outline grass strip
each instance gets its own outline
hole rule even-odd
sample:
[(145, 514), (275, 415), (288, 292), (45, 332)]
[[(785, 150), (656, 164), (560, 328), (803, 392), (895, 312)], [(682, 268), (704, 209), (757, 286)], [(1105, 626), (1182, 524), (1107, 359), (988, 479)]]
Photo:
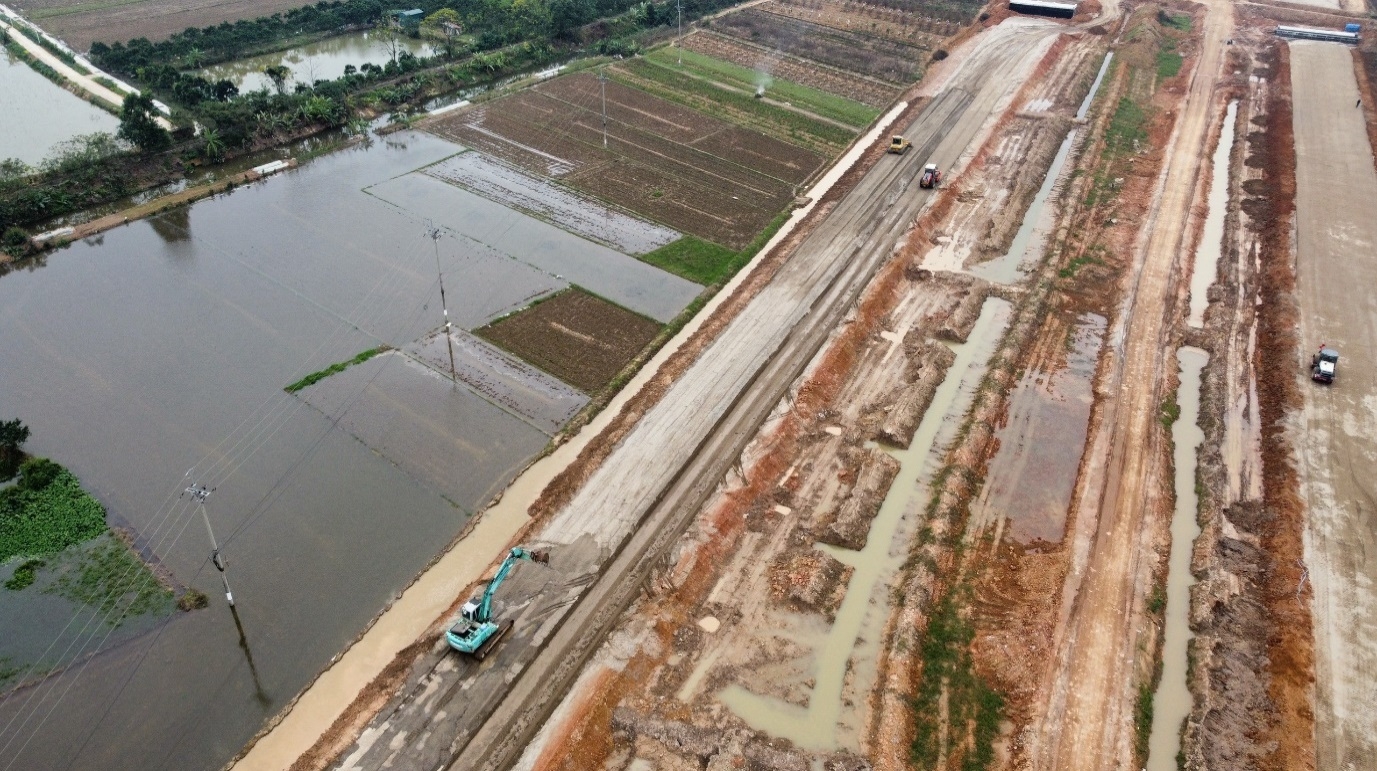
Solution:
[(737, 64), (720, 60), (689, 50), (662, 48), (647, 54), (645, 58), (663, 66), (678, 69), (751, 91), (764, 86), (766, 96), (784, 101), (822, 116), (861, 128), (867, 126), (880, 114), (879, 110), (849, 99), (788, 81), (771, 77), (760, 72)]
[(81, 75), (91, 75), (90, 70), (80, 64), (72, 54), (55, 45), (40, 33), (24, 25), (17, 24), (12, 26), (22, 34), (71, 67)]
[(911, 761), (916, 768), (937, 768), (941, 759), (954, 753), (941, 747), (942, 699), (945, 690), (946, 702), (946, 721), (952, 728), (951, 734), (956, 737), (971, 737), (973, 742), (955, 741), (966, 745), (959, 767), (965, 771), (989, 768), (994, 759), (994, 741), (997, 737), (1004, 707), (1004, 699), (975, 673), (970, 648), (974, 635), (974, 626), (962, 616), (950, 591), (933, 611), (921, 648), (922, 678), (913, 700), (914, 736), (911, 748)]
[(706, 286), (721, 280), (727, 272), (737, 256), (737, 252), (694, 236), (686, 236), (642, 256), (643, 261), (686, 279)]
[(1163, 80), (1173, 77), (1179, 73), (1183, 64), (1183, 58), (1180, 54), (1170, 51), (1159, 51), (1156, 60), (1158, 81)]
[(1116, 155), (1128, 152), (1135, 152), (1139, 144), (1147, 141), (1147, 114), (1143, 107), (1127, 95), (1120, 99), (1106, 133), (1106, 155)]
[(287, 393), (295, 393), (316, 383), (332, 375), (342, 372), (351, 366), (363, 363), (377, 355), (391, 349), (389, 345), (382, 345), (375, 348), (363, 351), (351, 359), (333, 364), (326, 368), (310, 374), (284, 388)]
[(749, 262), (789, 218), (790, 212), (786, 211), (776, 216), (755, 238), (739, 251), (734, 251), (715, 243), (693, 236), (688, 235), (639, 257), (643, 261), (686, 279), (714, 289), (723, 283)]

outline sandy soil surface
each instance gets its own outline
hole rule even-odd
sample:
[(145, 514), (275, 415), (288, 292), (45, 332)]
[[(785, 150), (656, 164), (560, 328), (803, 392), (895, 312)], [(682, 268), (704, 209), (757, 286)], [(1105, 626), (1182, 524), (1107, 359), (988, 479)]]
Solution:
[[(1304, 355), (1324, 342), (1342, 353), (1339, 374), (1332, 386), (1304, 384), (1305, 407), (1293, 424), (1302, 459), (1303, 493), (1308, 505), (1306, 561), (1314, 591), (1314, 624), (1316, 647), (1316, 725), (1317, 767), (1325, 769), (1369, 768), (1377, 748), (1377, 592), (1377, 506), (1370, 471), (1377, 458), (1377, 314), (1372, 288), (1377, 285), (1377, 267), (1367, 258), (1377, 244), (1377, 223), (1372, 216), (1372, 202), (1377, 199), (1377, 179), (1362, 112), (1355, 108), (1358, 96), (1350, 50), (1335, 44), (1300, 42), (1290, 44), (1297, 167), (1296, 261)], [(1304, 377), (1308, 360), (1297, 363), (1298, 376)]]

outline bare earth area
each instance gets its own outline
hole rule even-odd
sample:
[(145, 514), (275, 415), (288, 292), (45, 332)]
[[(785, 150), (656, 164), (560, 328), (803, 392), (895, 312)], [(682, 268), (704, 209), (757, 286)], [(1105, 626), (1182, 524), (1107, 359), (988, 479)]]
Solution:
[(1341, 351), (1340, 373), (1332, 386), (1303, 383), (1304, 409), (1292, 423), (1301, 457), (1302, 489), (1310, 509), (1304, 551), (1313, 588), (1316, 656), (1316, 767), (1324, 769), (1369, 768), (1377, 749), (1377, 566), (1377, 507), (1371, 470), (1377, 466), (1377, 318), (1377, 268), (1369, 257), (1377, 243), (1377, 220), (1372, 216), (1377, 184), (1363, 113), (1354, 107), (1359, 97), (1350, 50), (1334, 44), (1300, 42), (1290, 44), (1292, 82), (1306, 85), (1293, 90), (1297, 171), (1296, 261), (1304, 361), (1296, 363), (1300, 378), (1306, 375), (1311, 351), (1324, 343)]
[(301, 6), (300, 0), (114, 0), (110, 2), (84, 2), (80, 0), (20, 0), (8, 4), (78, 51), (86, 51), (93, 42), (124, 42), (141, 36), (157, 42), (189, 27), (204, 27), (277, 13)]

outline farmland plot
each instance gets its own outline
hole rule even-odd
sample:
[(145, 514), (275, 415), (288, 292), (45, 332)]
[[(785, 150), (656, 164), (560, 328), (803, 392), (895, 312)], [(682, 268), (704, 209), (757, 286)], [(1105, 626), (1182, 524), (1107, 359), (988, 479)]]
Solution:
[(776, 50), (768, 49), (736, 38), (707, 31), (698, 31), (685, 38), (682, 45), (684, 49), (745, 67), (773, 77), (777, 77), (835, 95), (843, 96), (874, 108), (883, 108), (896, 100), (901, 89), (897, 86)]
[(635, 218), (557, 186), (546, 180), (529, 175), (477, 153), (469, 152), (455, 156), (425, 169), (424, 173), (469, 190), (488, 199), (523, 211), (583, 237), (596, 241), (629, 255), (645, 254), (680, 238), (677, 232)]
[[(691, 96), (668, 90), (670, 97), (681, 104), (658, 99), (648, 100), (644, 89), (631, 87), (613, 80), (606, 83), (609, 121), (613, 119), (642, 131), (695, 147), (727, 134), (733, 140), (729, 142), (717, 142), (720, 148), (711, 153), (726, 160), (793, 183), (802, 182), (821, 164), (822, 158), (790, 141), (773, 138), (756, 131), (706, 116), (693, 106), (698, 102)], [(536, 87), (541, 93), (577, 106), (589, 103), (589, 99), (598, 97), (599, 84), (594, 77), (577, 75), (549, 81)], [(825, 133), (825, 137), (810, 137), (813, 141), (823, 144), (829, 151), (835, 149), (829, 143), (844, 136), (849, 142), (849, 132), (836, 133), (813, 125), (804, 127)], [(721, 98), (721, 90), (706, 84), (692, 84), (693, 94)], [(720, 101), (712, 105), (713, 115), (736, 115), (735, 111), (726, 111)], [(874, 115), (869, 113), (856, 127), (867, 125)], [(668, 48), (645, 57), (658, 60)], [(778, 109), (767, 108), (769, 117), (778, 117)], [(787, 134), (787, 129), (771, 126), (776, 133)], [(765, 161), (773, 171), (759, 165), (760, 159)]]
[(751, 128), (828, 155), (838, 153), (857, 132), (844, 125), (822, 122), (809, 115), (772, 105), (755, 98), (752, 91), (734, 90), (717, 85), (706, 79), (688, 74), (685, 69), (643, 58), (617, 64), (610, 70), (615, 79), (662, 98), (692, 106), (705, 112), (709, 111)]
[(817, 61), (835, 67), (856, 71), (897, 84), (907, 83), (919, 79), (928, 54), (920, 48), (881, 38), (873, 37), (787, 17), (752, 7), (713, 19), (712, 28), (766, 47)]
[(921, 12), (907, 12), (874, 4), (844, 0), (771, 0), (758, 7), (773, 13), (835, 28), (888, 39), (927, 50), (932, 50), (940, 40), (957, 32), (961, 25), (952, 21), (921, 16)]
[(575, 288), (479, 329), (475, 332), (587, 393), (593, 393), (608, 383), (655, 337), (661, 327), (656, 323)]
[(736, 127), (634, 89), (608, 84), (608, 126), (604, 136), (597, 80), (581, 73), (493, 102), (483, 107), (447, 115), (430, 125), (430, 130), (501, 159), (527, 171), (561, 178), (565, 184), (668, 226), (734, 248), (741, 248), (793, 199), (795, 186), (809, 177), (823, 159), (802, 149), (741, 128), (715, 144), (708, 142), (719, 154), (708, 153), (690, 144)]

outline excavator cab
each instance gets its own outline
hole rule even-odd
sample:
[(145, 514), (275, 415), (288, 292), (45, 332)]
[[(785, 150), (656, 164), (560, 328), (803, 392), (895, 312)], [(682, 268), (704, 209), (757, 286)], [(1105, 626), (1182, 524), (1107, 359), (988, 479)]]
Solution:
[(492, 600), (498, 588), (518, 562), (524, 560), (549, 565), (549, 552), (541, 550), (530, 550), (520, 547), (513, 547), (483, 592), (471, 599), (462, 606), (459, 619), (446, 633), (447, 642), (454, 649), (482, 661), (512, 627), (514, 623), (508, 619), (496, 623), (492, 618)]

